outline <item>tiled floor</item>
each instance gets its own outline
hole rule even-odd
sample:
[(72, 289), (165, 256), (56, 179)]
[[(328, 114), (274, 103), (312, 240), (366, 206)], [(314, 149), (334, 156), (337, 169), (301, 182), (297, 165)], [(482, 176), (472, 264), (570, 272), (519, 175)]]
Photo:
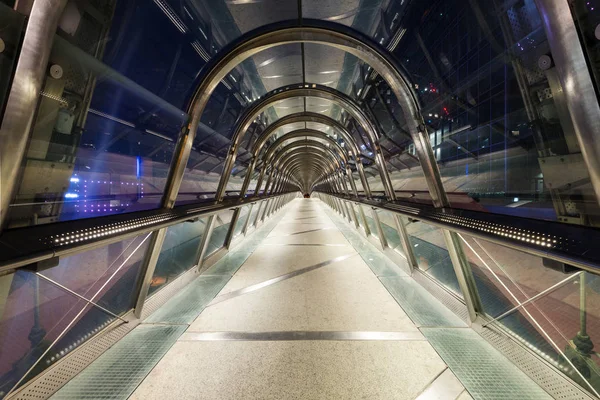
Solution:
[[(156, 326), (176, 326), (185, 331), (156, 365), (156, 354), (147, 368), (148, 374), (143, 381), (140, 373), (133, 374), (136, 381), (116, 382), (131, 389), (125, 390), (103, 390), (104, 398), (124, 398), (139, 384), (131, 399), (418, 399), (467, 400), (472, 398), (465, 386), (475, 398), (488, 399), (491, 392), (477, 391), (490, 382), (470, 378), (453, 365), (458, 350), (445, 348), (444, 333), (454, 334), (456, 330), (472, 333), (461, 320), (445, 308), (405, 273), (406, 269), (395, 265), (317, 199), (297, 199), (235, 249), (146, 320), (140, 329)], [(74, 379), (70, 385), (76, 387), (81, 398), (96, 398), (92, 389), (87, 393), (80, 388), (91, 379), (88, 373), (87, 380)], [(471, 357), (489, 356), (489, 348), (480, 343)], [(111, 386), (111, 375), (106, 373), (95, 380)], [(521, 374), (515, 381), (528, 387), (533, 383)], [(116, 364), (127, 362), (114, 353), (109, 360)]]

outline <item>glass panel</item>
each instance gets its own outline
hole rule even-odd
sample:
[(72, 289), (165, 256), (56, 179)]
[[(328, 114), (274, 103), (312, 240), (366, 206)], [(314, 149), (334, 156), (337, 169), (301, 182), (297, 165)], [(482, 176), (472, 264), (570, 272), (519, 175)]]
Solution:
[(462, 294), (455, 273), (445, 242), (441, 229), (426, 224), (420, 221), (406, 218), (405, 221), (410, 243), (419, 268), (462, 299)]
[[(468, 236), (462, 235), (465, 254), (470, 262), (480, 298), (485, 312), (492, 317), (497, 317), (562, 281), (562, 285), (498, 321), (513, 333), (515, 338), (566, 373), (585, 388), (589, 390), (586, 380), (598, 391), (600, 387), (600, 366), (598, 356), (592, 349), (600, 334), (599, 280), (597, 275), (579, 272), (575, 275), (573, 269), (566, 266), (568, 273), (563, 272), (564, 264), (548, 260)], [(572, 361), (572, 365), (567, 362), (563, 355)]]
[(7, 5), (0, 3), (0, 37), (3, 43), (2, 47), (3, 51), (0, 51), (0, 120), (1, 122), (9, 92), (10, 86), (16, 63), (21, 42), (21, 30), (24, 28), (25, 16), (14, 11)]
[(371, 234), (372, 235), (376, 237), (379, 237), (379, 235), (375, 221), (373, 220), (371, 207), (367, 206), (361, 205), (362, 208)]
[(206, 217), (195, 222), (186, 222), (171, 226), (167, 228), (167, 232), (153, 276), (148, 295), (150, 295), (169, 283), (180, 275), (194, 266), (197, 261), (198, 253), (201, 241), (206, 229)]
[(42, 371), (82, 344), (113, 320), (111, 316), (88, 303), (59, 286), (63, 286), (95, 302), (116, 314), (122, 314), (130, 310), (134, 303), (141, 263), (147, 248), (148, 234), (88, 252), (61, 259), (59, 265), (40, 274), (56, 282), (55, 284), (31, 272), (21, 269), (12, 274), (5, 275), (0, 278), (1, 301), (0, 342), (0, 392), (6, 393), (32, 368), (23, 383)]
[[(379, 19), (378, 17), (385, 11), (382, 6), (385, 2), (381, 0), (371, 0), (356, 2), (341, 2), (334, 0), (327, 0), (323, 1), (315, 0), (302, 0), (302, 11), (303, 17), (333, 21), (356, 29), (367, 35), (372, 35), (377, 29), (376, 23)], [(387, 7), (389, 11), (392, 11), (393, 0)], [(403, 1), (397, 1), (397, 3), (406, 3)], [(374, 39), (379, 39), (376, 33)]]
[(223, 211), (215, 216), (214, 228), (208, 244), (205, 259), (214, 253), (219, 249), (223, 247), (227, 234), (233, 213), (233, 210), (227, 210)]
[(236, 223), (235, 229), (234, 232), (234, 237), (235, 237), (241, 234), (245, 223), (249, 215), (250, 206), (248, 205), (241, 208), (240, 214)]
[(376, 209), (377, 214), (381, 224), (382, 229), (387, 240), (388, 245), (390, 248), (398, 250), (402, 253), (404, 252), (402, 248), (400, 238), (397, 231), (396, 227), (396, 223), (394, 215), (390, 212), (379, 209)]
[(541, 70), (537, 64), (540, 57), (550, 53), (541, 18), (533, 1), (520, 1), (501, 6), (500, 1), (493, 1), (488, 8), (478, 2), (424, 0), (410, 8), (406, 20), (420, 21), (408, 30), (394, 52), (402, 62), (412, 78), (413, 86), (423, 105), (422, 110), (446, 191), (450, 194), (453, 207), (476, 209), (509, 215), (593, 225), (600, 213), (586, 170), (565, 102), (561, 100), (562, 92), (555, 68)]
[(250, 232), (255, 226), (254, 224), (256, 216), (259, 211), (260, 208), (261, 212), (263, 207), (264, 207), (264, 202), (256, 202), (258, 203), (254, 203), (254, 205), (250, 214), (250, 218), (248, 228), (248, 232)]
[(570, 8), (576, 21), (576, 25), (580, 33), (579, 37), (582, 41), (583, 47), (587, 55), (588, 64), (592, 72), (595, 85), (597, 89), (600, 88), (600, 63), (598, 63), (600, 53), (600, 49), (598, 45), (598, 41), (600, 36), (600, 30), (597, 28), (600, 23), (600, 0), (574, 0)]
[[(109, 27), (98, 21), (98, 15), (90, 14), (73, 3), (66, 7), (65, 16), (59, 27), (59, 35), (55, 36), (49, 60), (49, 72), (44, 80), (38, 102), (36, 114), (15, 197), (10, 207), (9, 218), (11, 227), (45, 223), (156, 208), (160, 204), (175, 142), (182, 128), (187, 122), (187, 114), (159, 96), (154, 79), (143, 83), (155, 91), (149, 90), (120, 74), (112, 65), (122, 71), (127, 70), (119, 52), (124, 49), (110, 47), (120, 40), (109, 40)], [(130, 41), (131, 49), (150, 48), (135, 45), (135, 41)], [(102, 63), (99, 58), (103, 53), (109, 65)], [(137, 78), (144, 76), (139, 70), (135, 70)], [(150, 46), (156, 56), (156, 47)], [(161, 69), (154, 63), (151, 68)]]

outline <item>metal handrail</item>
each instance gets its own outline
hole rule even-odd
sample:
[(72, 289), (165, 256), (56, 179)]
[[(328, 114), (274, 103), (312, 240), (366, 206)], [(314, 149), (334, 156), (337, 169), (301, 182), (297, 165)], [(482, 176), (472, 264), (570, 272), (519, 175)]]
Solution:
[(390, 202), (381, 202), (354, 197), (331, 193), (323, 193), (343, 200), (361, 204), (404, 216), (412, 219), (419, 220), (444, 229), (478, 238), (533, 255), (550, 259), (582, 269), (594, 274), (600, 275), (600, 249), (597, 244), (600, 240), (600, 229), (578, 225), (568, 225), (563, 223), (490, 213), (478, 211), (449, 208), (436, 208), (432, 206), (400, 201)]
[(104, 246), (179, 223), (213, 215), (228, 209), (235, 209), (265, 200), (283, 196), (292, 192), (283, 192), (275, 194), (258, 196), (244, 199), (227, 199), (220, 204), (213, 201), (200, 204), (196, 203), (177, 207), (172, 209), (156, 209), (130, 213), (77, 220), (7, 230), (0, 237), (0, 274), (18, 268), (33, 264), (47, 261), (57, 257), (67, 256)]

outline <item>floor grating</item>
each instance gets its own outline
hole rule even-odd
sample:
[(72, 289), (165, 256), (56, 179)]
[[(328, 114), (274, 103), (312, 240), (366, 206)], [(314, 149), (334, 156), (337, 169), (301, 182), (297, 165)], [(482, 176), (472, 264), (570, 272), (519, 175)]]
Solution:
[(551, 397), (513, 364), (474, 331), (470, 329), (460, 328), (421, 328), (422, 332), (452, 371), (458, 378), (475, 400), (517, 399), (526, 400), (551, 399)]
[(52, 398), (56, 400), (65, 399), (126, 399), (159, 361), (187, 328), (187, 326), (172, 326), (140, 325), (107, 351), (82, 372), (60, 389)]

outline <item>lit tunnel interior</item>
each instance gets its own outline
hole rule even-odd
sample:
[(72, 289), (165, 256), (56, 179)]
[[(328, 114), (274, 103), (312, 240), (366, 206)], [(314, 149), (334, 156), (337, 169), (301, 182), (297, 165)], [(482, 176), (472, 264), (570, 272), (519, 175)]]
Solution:
[[(277, 224), (302, 221), (302, 211), (321, 216), (311, 231), (324, 247), (342, 245), (318, 232), (334, 228), (352, 246), (398, 305), (414, 320), (406, 293), (421, 292), (459, 316), (466, 329), (484, 339), (548, 397), (581, 399), (598, 397), (600, 389), (600, 361), (593, 345), (600, 334), (599, 226), (600, 222), (600, 105), (600, 1), (594, 0), (39, 0), (0, 0), (0, 398), (62, 397), (91, 366), (168, 309), (169, 300), (235, 264), (241, 271), (264, 246), (283, 247), (291, 234)], [(507, 393), (490, 397), (457, 371), (429, 333), (424, 334), (466, 391), (451, 398), (512, 398)], [(418, 286), (407, 288), (381, 272), (388, 263)], [(227, 294), (209, 285), (203, 307)], [(278, 233), (282, 243), (267, 242)]]

